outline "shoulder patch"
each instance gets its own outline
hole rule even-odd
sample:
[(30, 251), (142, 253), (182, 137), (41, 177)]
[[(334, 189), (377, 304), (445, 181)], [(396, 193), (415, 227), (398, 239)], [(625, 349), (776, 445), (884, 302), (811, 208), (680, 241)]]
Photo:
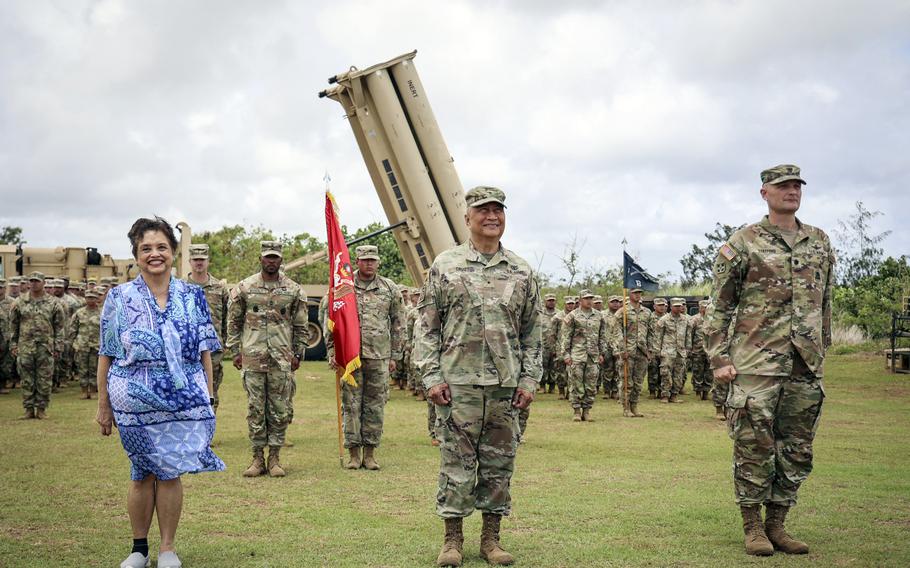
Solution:
[(718, 253), (729, 261), (731, 261), (739, 255), (728, 243), (724, 243), (719, 249)]

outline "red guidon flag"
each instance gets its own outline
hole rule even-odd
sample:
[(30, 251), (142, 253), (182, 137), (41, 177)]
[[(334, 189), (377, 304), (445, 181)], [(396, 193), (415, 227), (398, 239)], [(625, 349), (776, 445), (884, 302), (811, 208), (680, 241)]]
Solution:
[(358, 386), (352, 372), (361, 367), (361, 361), (359, 356), (361, 343), (359, 319), (357, 309), (352, 270), (348, 249), (338, 221), (336, 203), (331, 193), (326, 191), (325, 211), (328, 239), (328, 257), (330, 264), (330, 280), (328, 296), (327, 321), (328, 330), (333, 335), (335, 363), (342, 372), (341, 379), (353, 387)]

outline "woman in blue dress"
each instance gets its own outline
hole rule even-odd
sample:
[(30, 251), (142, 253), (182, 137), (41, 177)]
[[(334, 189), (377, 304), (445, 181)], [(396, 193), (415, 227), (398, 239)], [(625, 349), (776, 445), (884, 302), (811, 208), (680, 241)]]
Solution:
[(115, 425), (131, 463), (131, 483), (128, 495), (128, 511), (133, 533), (133, 549), (120, 568), (143, 568), (150, 564), (147, 538), (153, 514), (157, 512), (161, 540), (157, 564), (159, 568), (177, 568), (182, 566), (173, 546), (183, 500), (181, 474), (224, 470), (225, 466), (209, 447), (215, 430), (215, 417), (212, 407), (212, 375), (211, 353), (221, 349), (202, 288), (171, 277), (171, 272), (177, 241), (172, 228), (164, 219), (138, 219), (128, 234), (140, 271), (138, 278), (110, 290), (102, 314), (98, 375), (98, 420), (102, 435), (109, 436)]

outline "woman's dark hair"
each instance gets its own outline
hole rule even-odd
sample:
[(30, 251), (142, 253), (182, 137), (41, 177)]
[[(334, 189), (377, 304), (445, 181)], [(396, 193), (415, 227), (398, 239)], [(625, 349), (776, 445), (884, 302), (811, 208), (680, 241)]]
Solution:
[(141, 218), (135, 221), (128, 233), (128, 237), (131, 243), (133, 257), (138, 259), (138, 246), (145, 234), (150, 231), (157, 231), (162, 233), (166, 238), (171, 246), (172, 252), (176, 253), (178, 246), (178, 242), (173, 229), (167, 221), (159, 216), (155, 216), (154, 219), (145, 218)]

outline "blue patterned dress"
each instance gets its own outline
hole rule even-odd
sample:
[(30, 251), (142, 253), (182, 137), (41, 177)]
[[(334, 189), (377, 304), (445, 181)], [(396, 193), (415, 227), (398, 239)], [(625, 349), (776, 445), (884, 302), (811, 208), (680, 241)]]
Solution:
[(167, 307), (161, 310), (141, 276), (135, 280), (115, 287), (108, 295), (102, 311), (100, 354), (111, 358), (112, 362), (107, 378), (107, 387), (116, 425), (124, 448), (132, 464), (131, 479), (138, 481), (153, 473), (160, 480), (174, 479), (185, 473), (225, 470), (224, 462), (209, 448), (215, 429), (215, 416), (209, 401), (206, 376), (201, 361), (201, 352), (221, 350), (202, 288), (171, 277)]

